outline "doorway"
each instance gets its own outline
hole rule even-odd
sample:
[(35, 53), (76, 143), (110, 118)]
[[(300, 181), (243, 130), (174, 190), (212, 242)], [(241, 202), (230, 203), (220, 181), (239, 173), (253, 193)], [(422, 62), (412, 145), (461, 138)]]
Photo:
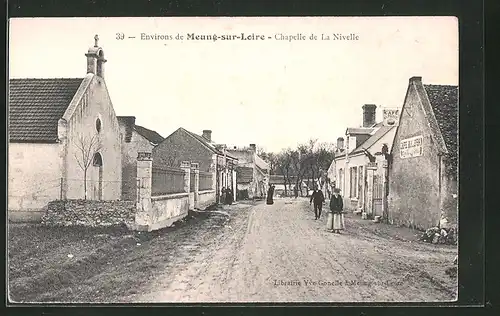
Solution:
[(98, 169), (98, 178), (97, 183), (93, 185), (94, 189), (94, 197), (98, 200), (102, 200), (103, 196), (103, 162), (102, 155), (98, 152), (94, 154), (93, 161), (93, 167), (97, 169)]

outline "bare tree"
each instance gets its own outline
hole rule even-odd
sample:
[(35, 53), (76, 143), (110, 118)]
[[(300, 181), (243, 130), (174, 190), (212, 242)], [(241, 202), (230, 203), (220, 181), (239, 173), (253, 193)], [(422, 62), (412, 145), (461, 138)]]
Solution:
[(75, 141), (75, 147), (79, 150), (74, 153), (77, 162), (79, 166), (82, 170), (84, 175), (84, 199), (87, 199), (87, 173), (89, 168), (93, 161), (95, 153), (97, 153), (102, 147), (96, 134), (88, 138), (82, 135)]
[(286, 196), (288, 195), (288, 191), (287, 187), (289, 187), (291, 183), (290, 179), (291, 167), (292, 160), (291, 157), (291, 150), (289, 149), (285, 149), (280, 152), (277, 157), (277, 166), (283, 176), (285, 195)]
[(260, 156), (261, 158), (269, 164), (270, 170), (270, 175), (272, 175), (276, 174), (278, 161), (278, 155), (274, 153), (270, 152), (268, 153), (262, 153)]

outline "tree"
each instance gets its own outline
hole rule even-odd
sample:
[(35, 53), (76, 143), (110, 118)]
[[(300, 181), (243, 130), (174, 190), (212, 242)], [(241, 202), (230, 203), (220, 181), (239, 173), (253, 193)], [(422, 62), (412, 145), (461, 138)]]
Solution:
[(260, 156), (261, 158), (269, 164), (270, 170), (270, 175), (276, 174), (277, 168), (278, 159), (278, 155), (274, 153), (270, 152), (271, 153), (262, 153)]
[(163, 157), (163, 161), (167, 167), (178, 167), (179, 163), (178, 159), (180, 155), (179, 155), (178, 151), (174, 151), (176, 150), (168, 152), (170, 153), (167, 155), (169, 156)]
[(310, 157), (307, 151), (307, 145), (303, 144), (299, 144), (296, 150), (292, 151), (291, 154), (293, 172), (295, 176), (295, 187), (298, 192), (300, 192), (301, 197), (303, 194), (301, 184), (305, 174), (307, 170), (307, 164)]
[(102, 147), (98, 138), (96, 134), (91, 137), (86, 137), (81, 135), (74, 144), (77, 149), (78, 150), (74, 153), (78, 166), (82, 169), (84, 177), (84, 199), (87, 199), (87, 172), (94, 159), (94, 156)]
[(287, 197), (288, 193), (287, 187), (290, 185), (291, 181), (290, 182), (291, 165), (292, 161), (291, 156), (291, 149), (285, 149), (280, 152), (277, 156), (277, 167), (279, 170), (284, 179), (283, 178), (285, 190), (285, 197), (286, 195)]

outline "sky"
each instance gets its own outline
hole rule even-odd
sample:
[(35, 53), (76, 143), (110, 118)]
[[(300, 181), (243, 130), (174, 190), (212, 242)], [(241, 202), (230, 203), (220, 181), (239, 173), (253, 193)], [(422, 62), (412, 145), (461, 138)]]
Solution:
[[(324, 142), (334, 142), (345, 133), (346, 127), (357, 127), (362, 125), (362, 104), (378, 104), (377, 117), (380, 122), (383, 107), (393, 108), (402, 107), (410, 76), (421, 76), (424, 84), (441, 84), (458, 85), (458, 20), (453, 17), (379, 17), (217, 18), (33, 18), (11, 19), (9, 27), (9, 78), (83, 78), (86, 73), (86, 53), (97, 33), (106, 59), (105, 80), (116, 114), (120, 116), (135, 116), (137, 124), (156, 131), (165, 137), (181, 126), (200, 135), (204, 129), (211, 129), (214, 142), (243, 146), (254, 143), (266, 150), (275, 152), (314, 139)], [(187, 40), (186, 35), (192, 33), (199, 35), (264, 35), (266, 40)], [(334, 34), (353, 35), (358, 40), (332, 40)], [(283, 35), (303, 35), (305, 40), (277, 40)], [(163, 39), (147, 40), (140, 37), (161, 34)], [(328, 35), (330, 40), (321, 40), (322, 34)], [(124, 39), (117, 39), (117, 33), (123, 33)], [(175, 40), (177, 34), (184, 36), (182, 40)], [(309, 39), (313, 33), (318, 40)]]

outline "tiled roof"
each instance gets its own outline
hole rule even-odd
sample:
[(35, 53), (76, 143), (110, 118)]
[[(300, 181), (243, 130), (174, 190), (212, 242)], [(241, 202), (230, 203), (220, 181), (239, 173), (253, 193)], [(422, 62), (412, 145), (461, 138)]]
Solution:
[(458, 146), (458, 86), (444, 85), (424, 85), (430, 104), (446, 146), (451, 163), (448, 165), (451, 167), (450, 171), (456, 174), (457, 168)]
[(263, 160), (260, 156), (256, 155), (255, 156), (255, 163), (257, 167), (263, 170), (269, 170), (270, 168), (269, 164)]
[[(196, 139), (204, 145), (210, 150), (215, 153), (219, 155), (224, 155), (224, 154), (221, 150), (217, 149), (215, 144), (211, 142), (210, 142), (205, 138), (202, 136), (195, 133), (189, 131), (181, 127), (180, 129), (182, 130)], [(237, 158), (230, 155), (226, 153), (226, 157), (231, 158), (237, 160)]]
[(370, 134), (372, 133), (374, 129), (372, 128), (367, 128), (361, 127), (359, 128), (347, 128), (346, 133), (347, 134)]
[(136, 118), (133, 116), (117, 116), (117, 117), (119, 124), (125, 126), (125, 136), (124, 140), (126, 143), (130, 143), (132, 137), (132, 133), (134, 129), (135, 121)]
[(253, 168), (249, 167), (237, 167), (236, 170), (237, 174), (236, 181), (237, 179), (237, 183), (249, 183), (253, 181)]
[(82, 82), (83, 78), (39, 79), (9, 79), (9, 142), (58, 142), (58, 120), (63, 117), (65, 112), (79, 87)]
[(135, 125), (135, 130), (141, 135), (154, 144), (158, 144), (162, 142), (165, 139), (160, 134), (155, 131), (154, 131), (138, 125)]
[(369, 148), (396, 126), (382, 126), (370, 137), (351, 152), (350, 154), (353, 154), (363, 152), (363, 149), (367, 149)]
[(206, 139), (200, 135), (197, 134), (189, 131), (181, 127), (180, 129), (184, 131), (200, 142), (207, 147), (212, 151), (215, 153), (222, 155), (224, 154), (216, 148), (214, 144), (211, 143)]

